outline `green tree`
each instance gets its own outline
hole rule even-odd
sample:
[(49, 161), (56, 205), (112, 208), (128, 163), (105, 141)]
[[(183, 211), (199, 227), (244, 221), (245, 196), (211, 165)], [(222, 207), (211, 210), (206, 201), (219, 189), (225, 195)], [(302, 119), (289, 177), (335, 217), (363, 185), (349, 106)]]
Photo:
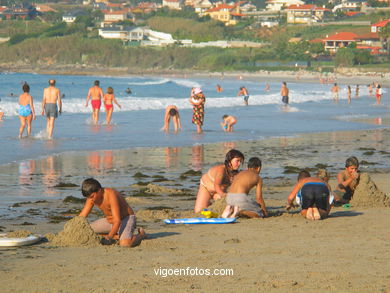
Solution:
[(384, 27), (383, 27), (379, 33), (380, 38), (384, 48), (386, 49), (389, 54), (390, 52), (390, 22)]
[(336, 53), (334, 60), (336, 66), (353, 66), (354, 64), (355, 55), (352, 48), (339, 48)]

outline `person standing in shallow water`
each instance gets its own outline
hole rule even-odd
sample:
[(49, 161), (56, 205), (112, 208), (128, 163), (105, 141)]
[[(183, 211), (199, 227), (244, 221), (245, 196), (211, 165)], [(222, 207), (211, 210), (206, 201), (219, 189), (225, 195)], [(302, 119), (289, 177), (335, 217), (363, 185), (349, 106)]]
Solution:
[(94, 82), (94, 86), (89, 89), (86, 100), (86, 107), (88, 107), (89, 100), (91, 99), (92, 112), (92, 116), (93, 122), (96, 126), (98, 124), (99, 118), (99, 114), (101, 105), (101, 101), (104, 97), (103, 91), (102, 90), (99, 85), (100, 85), (99, 79)]
[(113, 113), (114, 103), (120, 108), (121, 108), (121, 106), (117, 101), (115, 98), (114, 91), (112, 87), (108, 87), (107, 89), (107, 93), (104, 96), (104, 104), (106, 112), (106, 124), (110, 126), (112, 114)]
[(24, 93), (19, 97), (19, 112), (18, 110), (20, 121), (19, 138), (22, 138), (22, 136), (27, 122), (27, 136), (30, 136), (31, 132), (31, 123), (34, 118), (35, 121), (35, 111), (33, 103), (33, 99), (31, 95), (29, 93), (30, 89), (29, 84), (25, 83), (22, 88)]
[[(52, 78), (49, 82), (49, 87), (44, 89), (42, 104), (42, 116), (46, 115), (47, 119), (47, 124), (46, 128), (49, 139), (52, 139), (55, 119), (58, 117), (58, 113), (62, 114), (62, 104), (60, 90), (55, 87), (56, 81)], [(57, 105), (58, 102), (58, 107)]]
[(190, 102), (193, 106), (193, 110), (192, 123), (196, 125), (197, 127), (197, 133), (200, 133), (199, 134), (203, 132), (202, 127), (204, 120), (204, 111), (205, 97), (201, 89), (199, 88), (193, 88), (191, 96), (189, 100)]

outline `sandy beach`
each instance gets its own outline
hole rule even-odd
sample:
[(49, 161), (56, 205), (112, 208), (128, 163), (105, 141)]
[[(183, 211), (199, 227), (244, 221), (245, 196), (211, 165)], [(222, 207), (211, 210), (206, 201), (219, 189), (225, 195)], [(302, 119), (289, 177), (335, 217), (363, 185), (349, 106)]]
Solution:
[[(138, 247), (129, 249), (116, 246), (104, 247), (55, 247), (49, 242), (21, 248), (0, 248), (0, 274), (3, 292), (204, 292), (208, 291), (229, 292), (240, 290), (247, 292), (300, 292), (304, 291), (333, 292), (390, 292), (390, 266), (388, 222), (390, 207), (369, 207), (355, 206), (352, 200), (350, 208), (337, 207), (332, 210), (329, 219), (313, 222), (302, 218), (296, 210), (289, 214), (284, 211), (287, 197), (295, 181), (296, 173), (287, 171), (291, 166), (315, 168), (316, 163), (328, 163), (332, 175), (331, 186), (335, 187), (335, 174), (343, 168), (344, 158), (354, 154), (367, 163), (361, 165), (362, 172), (369, 173), (377, 187), (386, 194), (390, 194), (389, 170), (381, 167), (379, 161), (388, 160), (390, 130), (381, 130), (334, 133), (307, 134), (296, 137), (258, 141), (229, 143), (230, 147), (238, 148), (248, 157), (256, 155), (262, 157), (265, 171), (268, 164), (280, 165), (282, 171), (279, 177), (264, 178), (264, 197), (271, 216), (265, 219), (238, 219), (237, 223), (224, 225), (167, 225), (162, 223), (163, 218), (191, 216), (199, 173), (195, 173), (181, 179), (165, 181), (156, 177), (144, 178), (140, 181), (162, 187), (152, 190), (154, 194), (138, 194), (139, 185), (111, 186), (120, 189), (137, 213), (138, 225), (144, 227), (149, 237)], [(27, 215), (1, 222), (3, 232), (21, 229), (44, 235), (61, 231), (66, 220), (77, 214), (83, 203), (65, 203), (61, 200), (50, 200), (45, 203), (29, 204), (42, 211), (59, 212), (66, 209), (70, 211), (55, 221), (39, 220)], [(204, 165), (209, 166), (221, 161), (221, 144), (209, 144), (205, 151)], [(149, 174), (167, 176), (157, 163), (153, 166), (148, 160), (148, 167), (143, 169)], [(180, 156), (174, 158), (176, 165), (181, 166), (180, 161), (189, 160), (184, 147)], [(142, 159), (137, 159), (131, 167), (132, 173), (142, 170)], [(144, 158), (153, 153), (156, 158), (157, 149), (144, 150), (137, 156)], [(162, 194), (166, 188), (183, 189), (181, 194)], [(78, 185), (68, 188), (76, 196), (81, 198)], [(79, 185), (77, 176), (68, 179)], [(181, 172), (187, 171), (188, 167), (179, 167)], [(25, 221), (35, 225), (20, 225)]]
[(381, 72), (377, 70), (373, 71), (369, 69), (361, 68), (338, 68), (336, 73), (322, 73), (303, 69), (298, 71), (273, 71), (261, 70), (254, 72), (240, 71), (230, 72), (210, 72), (191, 70), (146, 70), (135, 71), (125, 67), (117, 67), (105, 68), (82, 65), (65, 65), (32, 67), (30, 66), (20, 66), (1, 64), (0, 71), (8, 72), (12, 67), (12, 72), (28, 73), (33, 72), (40, 74), (57, 75), (88, 75), (115, 76), (150, 76), (183, 78), (196, 77), (204, 77), (224, 79), (257, 80), (264, 82), (278, 81), (319, 83), (319, 76), (330, 78), (329, 83), (337, 82), (343, 84), (358, 84), (365, 85), (374, 82), (378, 82), (384, 87), (390, 87), (390, 72), (385, 70)]

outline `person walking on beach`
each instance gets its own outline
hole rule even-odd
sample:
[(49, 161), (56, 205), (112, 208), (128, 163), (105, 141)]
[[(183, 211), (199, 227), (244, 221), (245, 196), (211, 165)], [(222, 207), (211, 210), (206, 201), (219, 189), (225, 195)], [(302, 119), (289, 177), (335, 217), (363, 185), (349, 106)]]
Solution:
[(338, 103), (339, 99), (339, 88), (337, 84), (338, 83), (334, 83), (334, 85), (331, 90), (333, 98), (333, 101), (337, 103)]
[(382, 93), (382, 89), (380, 84), (378, 84), (376, 90), (376, 104), (378, 104), (378, 106), (381, 102)]
[(268, 92), (270, 91), (270, 86), (268, 82), (265, 84), (265, 91)]
[(197, 213), (201, 212), (205, 208), (206, 208), (211, 204), (210, 201), (212, 199), (217, 200), (226, 197), (227, 193), (227, 189), (230, 185), (234, 177), (238, 172), (239, 167), (243, 163), (244, 159), (244, 155), (238, 150), (232, 149), (226, 154), (224, 163), (215, 166), (211, 168), (201, 177), (198, 191), (194, 209), (194, 212)]
[(356, 85), (355, 92), (355, 97), (358, 98), (359, 96), (360, 89), (359, 85)]
[(181, 121), (180, 120), (180, 116), (178, 108), (174, 105), (168, 105), (166, 108), (164, 119), (164, 125), (162, 129), (166, 132), (168, 133), (169, 131), (169, 126), (171, 118), (172, 118), (173, 123), (174, 127), (174, 133), (177, 133), (179, 129), (182, 129)]
[(329, 214), (331, 207), (331, 188), (327, 182), (317, 177), (312, 177), (308, 171), (304, 170), (299, 173), (298, 177), (298, 181), (294, 187), (292, 191), (288, 197), (288, 203), (285, 210), (289, 211), (294, 205), (294, 199), (301, 207), (301, 215), (310, 220), (318, 220), (326, 218)]
[(247, 107), (248, 106), (249, 94), (247, 90), (243, 85), (241, 88), (240, 86), (240, 89), (237, 95), (238, 96), (243, 96), (244, 98), (244, 103)]
[(289, 90), (287, 86), (286, 82), (283, 82), (282, 84), (281, 91), (282, 101), (286, 107), (289, 103)]
[(109, 233), (102, 239), (101, 244), (106, 245), (114, 244), (114, 238), (119, 237), (119, 245), (125, 247), (133, 247), (139, 245), (146, 236), (145, 232), (142, 228), (138, 228), (138, 234), (134, 236), (134, 231), (136, 227), (136, 217), (133, 210), (117, 190), (110, 188), (103, 188), (97, 180), (93, 178), (88, 178), (82, 182), (82, 194), (86, 199), (84, 206), (79, 216), (86, 218), (90, 213), (95, 205), (104, 213), (105, 218), (101, 218), (91, 223), (91, 228), (97, 233)]
[(220, 84), (217, 84), (216, 87), (216, 91), (219, 93), (221, 93), (223, 90)]
[[(264, 200), (262, 194), (262, 179), (259, 175), (262, 165), (261, 160), (257, 157), (251, 157), (248, 162), (248, 169), (240, 172), (235, 176), (227, 194), (226, 199), (227, 206), (221, 216), (223, 218), (231, 217), (232, 218), (241, 215), (251, 218), (263, 218), (268, 216)], [(256, 201), (252, 200), (248, 195), (251, 189), (256, 186)]]
[(115, 98), (114, 91), (112, 87), (108, 87), (107, 89), (107, 93), (104, 95), (103, 99), (106, 112), (106, 124), (109, 125), (110, 125), (111, 121), (111, 119), (114, 107), (114, 102), (120, 109), (121, 107), (121, 106), (117, 101)]
[(18, 110), (20, 121), (19, 138), (22, 138), (22, 136), (27, 122), (27, 136), (30, 136), (31, 132), (31, 123), (34, 118), (34, 120), (36, 119), (32, 96), (29, 94), (30, 88), (29, 86), (26, 82), (22, 87), (24, 93), (20, 95), (19, 100), (19, 112)]
[(58, 113), (62, 114), (62, 103), (60, 91), (59, 89), (55, 87), (56, 81), (52, 78), (49, 82), (49, 87), (45, 88), (44, 91), (42, 103), (42, 116), (46, 116), (47, 120), (47, 124), (46, 128), (49, 140), (53, 138), (53, 134), (55, 119), (58, 117)]
[(86, 107), (88, 107), (89, 100), (91, 99), (92, 113), (92, 119), (94, 124), (97, 125), (99, 120), (99, 114), (101, 105), (101, 101), (104, 97), (103, 91), (102, 90), (99, 85), (100, 85), (99, 79), (94, 81), (94, 86), (89, 89), (86, 99)]
[(197, 132), (198, 134), (202, 133), (202, 127), (204, 120), (204, 113), (205, 97), (201, 89), (199, 88), (194, 88), (191, 92), (191, 96), (189, 100), (193, 107), (193, 110), (192, 123), (196, 125), (197, 127)]

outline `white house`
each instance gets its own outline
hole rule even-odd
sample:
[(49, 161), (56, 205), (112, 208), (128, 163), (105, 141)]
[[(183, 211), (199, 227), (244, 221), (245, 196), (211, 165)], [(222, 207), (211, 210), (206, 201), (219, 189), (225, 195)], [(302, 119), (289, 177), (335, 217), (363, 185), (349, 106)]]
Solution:
[(302, 5), (306, 3), (300, 0), (269, 0), (265, 2), (267, 3), (266, 7), (266, 10), (274, 11), (278, 11), (282, 10), (282, 9), (292, 5)]
[(182, 1), (180, 0), (163, 0), (162, 5), (164, 7), (168, 7), (170, 9), (181, 10), (182, 8)]

